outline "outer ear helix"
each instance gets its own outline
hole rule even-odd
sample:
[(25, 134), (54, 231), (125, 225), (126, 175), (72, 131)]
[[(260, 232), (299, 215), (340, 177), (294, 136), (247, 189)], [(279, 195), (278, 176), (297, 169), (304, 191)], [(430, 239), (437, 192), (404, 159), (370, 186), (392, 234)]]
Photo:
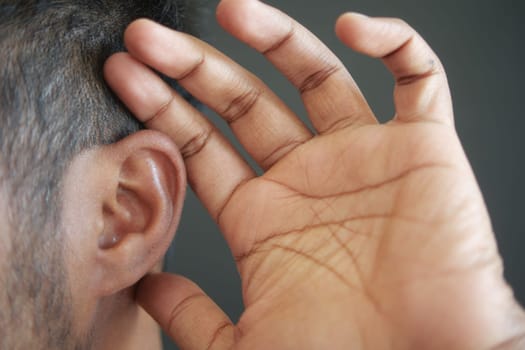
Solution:
[(183, 205), (186, 183), (184, 163), (173, 141), (167, 136), (159, 132), (144, 130), (130, 135), (115, 143), (92, 148), (75, 158), (64, 176), (64, 205), (61, 213), (64, 231), (67, 236), (69, 269), (76, 272), (72, 278), (76, 279), (73, 287), (76, 291), (87, 290), (94, 298), (103, 298), (125, 292), (145, 275), (157, 266), (167, 251), (176, 231)]
[[(176, 229), (183, 204), (185, 187), (184, 165), (175, 145), (164, 134), (148, 131), (142, 131), (131, 135), (99, 151), (98, 156), (100, 164), (98, 167), (106, 172), (92, 171), (98, 182), (87, 194), (99, 193), (92, 206), (94, 213), (91, 222), (95, 229), (91, 230), (94, 237), (91, 257), (97, 271), (93, 274), (98, 296), (108, 296), (129, 288), (153, 268), (161, 260), (168, 248)], [(82, 216), (81, 212), (77, 210), (77, 215)]]

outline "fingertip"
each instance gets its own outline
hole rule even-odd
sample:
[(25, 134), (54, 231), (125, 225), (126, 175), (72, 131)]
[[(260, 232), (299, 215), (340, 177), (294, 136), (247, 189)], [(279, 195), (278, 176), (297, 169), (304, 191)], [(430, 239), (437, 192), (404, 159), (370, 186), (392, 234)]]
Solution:
[(216, 17), (219, 23), (223, 28), (228, 29), (235, 29), (242, 25), (243, 20), (250, 11), (249, 5), (251, 1), (249, 0), (221, 0), (216, 9)]
[(111, 54), (106, 60), (103, 67), (105, 72), (107, 69), (110, 73), (112, 69), (117, 68), (118, 68), (121, 63), (129, 59), (130, 57), (129, 53), (122, 51)]
[(235, 5), (236, 0), (221, 0), (217, 6), (216, 9), (216, 15), (217, 19), (222, 19), (226, 16), (233, 10), (235, 10), (235, 6), (232, 7), (232, 5)]
[(120, 52), (113, 54), (106, 59), (103, 66), (103, 72), (104, 76), (106, 79), (111, 77), (113, 69), (118, 66), (118, 61), (121, 60), (121, 56), (125, 53), (121, 52)]
[(179, 79), (187, 72), (186, 69), (190, 69), (203, 61), (205, 52), (201, 44), (199, 44), (195, 38), (188, 34), (165, 26), (148, 19), (138, 19), (130, 24), (126, 30), (124, 36), (124, 42), (128, 52), (134, 59), (174, 79)]
[(139, 120), (144, 123), (157, 113), (160, 107), (172, 99), (172, 93), (169, 87), (152, 70), (128, 53), (122, 52), (112, 55), (105, 63), (103, 69), (104, 77), (108, 85), (133, 114)]
[(412, 28), (406, 24), (403, 20), (394, 18), (369, 17), (362, 14), (353, 12), (344, 14), (340, 16), (336, 24), (336, 33), (339, 39), (349, 47), (356, 51), (374, 58), (381, 58), (390, 53), (391, 47), (400, 41), (403, 42), (407, 41), (413, 34)]
[(117, 89), (120, 87), (120, 83), (122, 75), (122, 70), (127, 66), (127, 62), (129, 59), (129, 54), (125, 52), (119, 52), (114, 54), (113, 54), (104, 62), (103, 69), (103, 75), (106, 82), (112, 89)]
[(355, 21), (370, 20), (370, 17), (362, 13), (356, 12), (346, 12), (339, 16), (337, 20), (336, 25), (340, 23), (344, 23), (350, 21), (350, 22)]
[(371, 22), (371, 18), (363, 14), (355, 12), (347, 12), (339, 17), (336, 22), (335, 31), (337, 36), (344, 44), (357, 51), (362, 52), (364, 48), (363, 38), (366, 38), (367, 25)]
[[(129, 24), (124, 33), (124, 45), (130, 54), (138, 58), (142, 59), (150, 56), (152, 52), (161, 52), (161, 46), (171, 41), (177, 32), (150, 19), (144, 18), (140, 18)], [(154, 56), (158, 56), (155, 53)]]
[(139, 18), (130, 23), (126, 29), (124, 33), (124, 42), (127, 48), (129, 43), (133, 43), (133, 41), (140, 38), (140, 36), (144, 34), (144, 32), (148, 30), (148, 27), (151, 27), (152, 25), (156, 25), (156, 23), (148, 19), (144, 18)]
[(216, 17), (219, 19), (233, 18), (247, 9), (251, 8), (252, 6), (256, 6), (260, 5), (260, 1), (256, 0), (221, 0), (217, 6), (216, 11)]
[(216, 15), (218, 23), (228, 32), (238, 39), (261, 52), (267, 50), (276, 39), (291, 31), (292, 22), (290, 18), (277, 9), (260, 1), (254, 0), (222, 0), (217, 8)]

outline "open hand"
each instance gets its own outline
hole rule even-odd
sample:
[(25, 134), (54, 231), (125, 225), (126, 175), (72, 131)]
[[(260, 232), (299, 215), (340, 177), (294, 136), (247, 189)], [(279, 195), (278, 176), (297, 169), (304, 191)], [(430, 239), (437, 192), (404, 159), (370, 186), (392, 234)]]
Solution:
[[(444, 69), (436, 56), (419, 35), (401, 20), (346, 14), (339, 19), (335, 28), (340, 39), (354, 50), (382, 60), (395, 77), (395, 116), (387, 124), (379, 124), (346, 68), (317, 38), (282, 12), (254, 0), (223, 0), (217, 11), (218, 20), (228, 32), (265, 55), (299, 90), (315, 132), (311, 132), (263, 82), (212, 47), (189, 35), (176, 32), (146, 20), (135, 21), (127, 30), (125, 40), (129, 52), (112, 55), (105, 67), (106, 80), (132, 112), (149, 128), (159, 130), (172, 137), (184, 156), (191, 185), (221, 229), (237, 261), (242, 281), (245, 311), (236, 325), (193, 283), (183, 277), (163, 274), (148, 276), (139, 284), (137, 300), (183, 349), (486, 349), (517, 345), (525, 331), (522, 312), (502, 276), (502, 265), (483, 200), (453, 126), (453, 112)], [(215, 127), (164, 83), (149, 67), (178, 80), (189, 92), (224, 118), (248, 153), (266, 172), (258, 177)]]

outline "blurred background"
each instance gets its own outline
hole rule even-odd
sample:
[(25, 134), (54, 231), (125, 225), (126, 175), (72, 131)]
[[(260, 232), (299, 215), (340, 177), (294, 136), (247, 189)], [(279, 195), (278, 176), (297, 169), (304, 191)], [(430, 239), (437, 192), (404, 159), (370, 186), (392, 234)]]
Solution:
[[(525, 95), (523, 85), (525, 81), (525, 70), (522, 66), (525, 61), (525, 23), (522, 19), (525, 9), (525, 2), (510, 0), (433, 0), (280, 0), (267, 2), (289, 14), (321, 38), (341, 59), (349, 69), (380, 120), (385, 121), (393, 116), (392, 90), (394, 81), (380, 62), (355, 54), (341, 44), (335, 36), (333, 28), (337, 16), (347, 11), (357, 11), (373, 16), (401, 17), (413, 26), (429, 43), (441, 59), (447, 71), (455, 107), (456, 127), (484, 195), (492, 220), (494, 229), (505, 265), (505, 276), (514, 289), (518, 300), (525, 306), (525, 230), (521, 215), (525, 215)], [(191, 191), (189, 191), (181, 224), (167, 258), (166, 269), (189, 277), (197, 283), (236, 321), (243, 309), (240, 291), (240, 281), (229, 251), (216, 226)], [(204, 39), (259, 76), (301, 116), (305, 115), (298, 94), (280, 74), (258, 54), (232, 38), (215, 23), (214, 10), (219, 1), (199, 1), (201, 29)], [(205, 109), (206, 114), (232, 139), (231, 135), (216, 115)], [(165, 339), (165, 349), (177, 349), (172, 343)]]

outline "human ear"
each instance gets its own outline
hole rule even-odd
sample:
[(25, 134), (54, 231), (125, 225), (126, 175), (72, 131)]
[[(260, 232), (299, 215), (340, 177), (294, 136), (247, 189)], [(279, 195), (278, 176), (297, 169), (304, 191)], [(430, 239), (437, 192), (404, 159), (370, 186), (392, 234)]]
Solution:
[(160, 261), (170, 245), (180, 218), (186, 184), (184, 166), (177, 149), (171, 140), (162, 134), (154, 131), (141, 131), (127, 137), (116, 143), (92, 149), (74, 160), (65, 182), (64, 193), (65, 232), (70, 232), (69, 239), (73, 254), (70, 258), (82, 262), (75, 273), (82, 271), (83, 278), (88, 275), (90, 288), (100, 297), (114, 294), (133, 285)]

